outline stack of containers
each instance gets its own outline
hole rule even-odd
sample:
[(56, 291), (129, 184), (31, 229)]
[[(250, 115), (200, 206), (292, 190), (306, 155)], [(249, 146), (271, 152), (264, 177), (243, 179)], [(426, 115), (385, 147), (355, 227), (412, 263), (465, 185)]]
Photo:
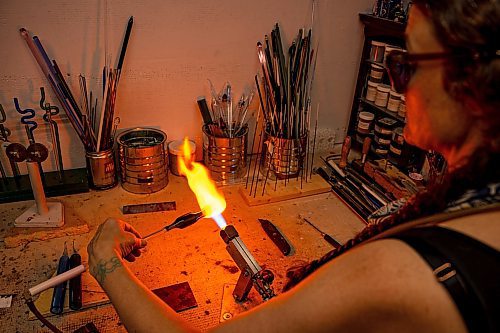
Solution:
[(405, 148), (405, 141), (403, 135), (403, 128), (399, 127), (394, 129), (389, 149), (388, 160), (395, 165), (399, 167), (403, 167), (405, 159), (404, 157), (405, 153), (404, 154)]
[(370, 135), (373, 128), (373, 123), (375, 116), (373, 113), (365, 111), (360, 111), (358, 115), (358, 122), (357, 127), (356, 140), (359, 142), (363, 142), (366, 137)]
[(389, 118), (381, 118), (376, 121), (375, 125), (374, 134), (374, 141), (372, 144), (371, 148), (373, 152), (381, 156), (386, 156), (388, 153), (394, 129), (397, 123), (396, 120)]

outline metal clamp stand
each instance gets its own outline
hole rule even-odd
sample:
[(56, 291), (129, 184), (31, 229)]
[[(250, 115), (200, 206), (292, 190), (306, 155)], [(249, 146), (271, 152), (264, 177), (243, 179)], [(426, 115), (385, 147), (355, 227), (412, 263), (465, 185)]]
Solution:
[(273, 272), (261, 268), (240, 238), (234, 226), (230, 225), (219, 232), (222, 238), (227, 245), (226, 249), (233, 259), (241, 271), (241, 273), (233, 293), (233, 297), (237, 302), (241, 302), (245, 301), (252, 287), (253, 286), (259, 293), (265, 302), (266, 301), (275, 296), (271, 284), (274, 278)]

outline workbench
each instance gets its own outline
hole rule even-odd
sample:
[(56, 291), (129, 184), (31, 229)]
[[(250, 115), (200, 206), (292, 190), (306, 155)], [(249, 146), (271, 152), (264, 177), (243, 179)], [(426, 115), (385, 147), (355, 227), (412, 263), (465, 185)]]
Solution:
[[(66, 225), (61, 228), (77, 227), (76, 234), (42, 240), (33, 241), (8, 249), (4, 240), (20, 232), (28, 234), (39, 230), (18, 230), (12, 226), (15, 218), (34, 203), (27, 201), (0, 205), (0, 264), (0, 295), (14, 295), (11, 307), (0, 309), (0, 332), (48, 332), (38, 320), (29, 318), (29, 312), (23, 297), (27, 289), (51, 277), (54, 273), (66, 241), (70, 250), (74, 241), (85, 265), (87, 261), (86, 248), (98, 225), (108, 217), (123, 218), (145, 236), (185, 213), (199, 210), (194, 194), (190, 190), (185, 179), (171, 175), (168, 186), (157, 193), (140, 195), (127, 192), (119, 185), (112, 189), (48, 199), (61, 201), (64, 205)], [(228, 223), (235, 226), (241, 238), (261, 266), (271, 270), (275, 276), (273, 284), (276, 293), (280, 295), (289, 268), (301, 265), (333, 249), (316, 230), (299, 218), (299, 214), (306, 217), (324, 232), (343, 244), (366, 225), (354, 213), (331, 192), (280, 202), (250, 207), (246, 204), (238, 190), (240, 185), (220, 187), (227, 201), (227, 208), (223, 214)], [(240, 272), (226, 250), (215, 221), (209, 219), (203, 219), (184, 230), (173, 230), (150, 239), (147, 247), (137, 262), (128, 264), (130, 268), (147, 287), (153, 289), (188, 281), (197, 302), (197, 307), (181, 312), (181, 316), (198, 329), (205, 330), (219, 324), (223, 302), (228, 302), (226, 289), (231, 289), (231, 284), (236, 284)], [(49, 317), (50, 321), (66, 332), (71, 332), (88, 322), (93, 322), (101, 332), (126, 332), (112, 306), (108, 303), (83, 310)], [(293, 246), (292, 253), (285, 257), (265, 233), (258, 222), (258, 218), (269, 219), (280, 229)], [(123, 215), (121, 210), (124, 205), (158, 202), (176, 201), (176, 211)], [(85, 290), (93, 279), (86, 271), (83, 275), (84, 291), (103, 294), (95, 282), (95, 290)], [(86, 301), (84, 292), (83, 300), (84, 306)]]

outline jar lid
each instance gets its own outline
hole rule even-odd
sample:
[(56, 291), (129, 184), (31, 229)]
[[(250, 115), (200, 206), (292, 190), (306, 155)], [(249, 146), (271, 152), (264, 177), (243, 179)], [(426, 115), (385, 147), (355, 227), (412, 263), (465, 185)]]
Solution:
[(390, 92), (390, 96), (393, 97), (395, 97), (399, 99), (404, 95), (396, 92), (397, 91), (391, 90)]
[(368, 86), (372, 87), (376, 87), (375, 88), (379, 85), (379, 83), (371, 81), (372, 80), (368, 80)]
[(383, 71), (384, 69), (384, 67), (380, 65), (372, 63), (371, 66), (372, 70)]
[(377, 86), (377, 91), (383, 92), (385, 93), (389, 93), (390, 91), (390, 86), (388, 85), (382, 84)]
[(390, 45), (386, 44), (385, 47), (386, 45), (386, 51), (397, 50), (402, 50), (402, 48), (398, 46), (394, 45)]
[(362, 112), (359, 112), (359, 118), (366, 121), (372, 121), (374, 119), (375, 115), (372, 113), (364, 111), (360, 111)]
[[(168, 152), (174, 155), (184, 155), (182, 150), (182, 146), (184, 142), (184, 140), (174, 140), (168, 144)], [(192, 154), (195, 153), (196, 149), (196, 145), (194, 141), (189, 140), (190, 149)]]
[(376, 41), (373, 41), (371, 42), (372, 46), (383, 46), (387, 45), (385, 43)]
[(377, 120), (377, 124), (381, 127), (388, 128), (393, 128), (397, 122), (396, 120), (389, 118), (385, 117), (387, 118), (382, 118)]

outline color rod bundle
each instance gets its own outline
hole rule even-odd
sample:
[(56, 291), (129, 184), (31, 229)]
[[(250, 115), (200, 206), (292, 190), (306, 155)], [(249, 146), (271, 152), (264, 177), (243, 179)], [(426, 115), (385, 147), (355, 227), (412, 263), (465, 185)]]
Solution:
[(312, 29), (306, 35), (303, 29), (299, 29), (298, 34), (286, 54), (284, 53), (278, 23), (271, 33), (271, 38), (265, 35), (265, 46), (259, 41), (257, 45), (257, 52), (262, 71), (260, 82), (256, 76), (256, 84), (265, 121), (266, 130), (271, 136), (288, 139), (296, 139), (307, 135), (310, 118), (310, 96), (314, 70), (316, 59), (313, 60), (314, 51), (311, 46), (312, 38)]
[(131, 30), (133, 23), (133, 17), (130, 16), (121, 50), (117, 68), (111, 68), (108, 64), (103, 70), (103, 100), (101, 110), (99, 116), (99, 121), (97, 121), (97, 96), (94, 101), (91, 90), (87, 95), (87, 84), (84, 76), (80, 74), (79, 79), (81, 98), (81, 109), (79, 106), (70, 88), (66, 82), (55, 60), (51, 62), (40, 41), (37, 36), (30, 38), (29, 33), (24, 27), (20, 29), (21, 36), (24, 38), (29, 48), (66, 113), (73, 127), (78, 135), (86, 150), (90, 152), (97, 152), (111, 148), (114, 141), (114, 135), (116, 130), (117, 122), (114, 118), (114, 110), (117, 87)]

